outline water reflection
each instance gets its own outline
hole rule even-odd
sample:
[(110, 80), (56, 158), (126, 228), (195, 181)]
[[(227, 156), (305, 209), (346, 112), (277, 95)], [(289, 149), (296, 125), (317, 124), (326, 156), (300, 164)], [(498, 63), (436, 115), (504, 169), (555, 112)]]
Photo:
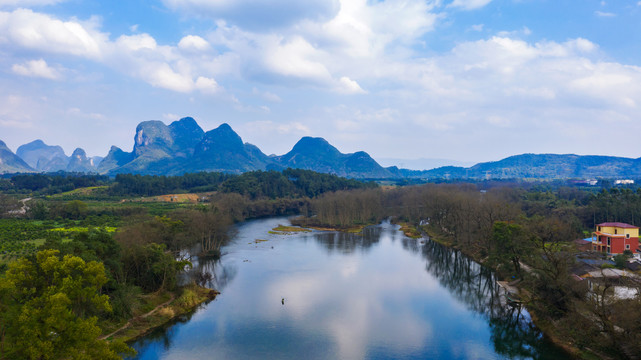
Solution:
[(551, 349), (532, 326), (527, 313), (521, 309), (502, 306), (493, 274), (458, 252), (425, 239), (407, 239), (390, 223), (367, 228), (360, 234), (318, 232), (287, 235), (267, 233), (278, 224), (285, 223), (284, 219), (266, 219), (240, 225), (232, 244), (225, 248), (226, 255), (219, 261), (195, 259), (192, 274), (199, 274), (204, 283), (221, 291), (222, 295), (200, 311), (165, 330), (157, 332), (135, 344), (141, 359), (208, 359), (215, 355), (221, 358), (335, 359), (434, 358), (450, 359), (555, 358), (560, 354)]
[(324, 246), (329, 254), (338, 253), (348, 254), (353, 253), (356, 251), (365, 252), (369, 251), (371, 247), (379, 242), (383, 229), (382, 227), (376, 226), (365, 227), (360, 233), (332, 232), (317, 232), (313, 234), (313, 237), (316, 241)]
[(230, 282), (234, 279), (237, 274), (238, 270), (237, 266), (233, 263), (225, 263), (219, 259), (207, 258), (200, 258), (192, 262), (193, 267), (186, 274), (190, 281), (195, 281), (198, 285), (217, 290), (222, 292)]
[(440, 284), (449, 290), (451, 294), (473, 311), (487, 318), (490, 326), (491, 338), (496, 353), (512, 358), (561, 358), (567, 355), (544, 340), (542, 333), (533, 326), (530, 317), (524, 307), (507, 305), (500, 297), (495, 276), (490, 270), (480, 265), (464, 255), (458, 250), (446, 247), (433, 241), (427, 240), (422, 249), (422, 254), (426, 261), (426, 271), (438, 279)]

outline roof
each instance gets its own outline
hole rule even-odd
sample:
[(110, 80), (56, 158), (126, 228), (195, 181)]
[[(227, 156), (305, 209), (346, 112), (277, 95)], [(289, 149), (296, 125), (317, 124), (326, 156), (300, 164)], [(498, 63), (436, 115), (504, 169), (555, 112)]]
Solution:
[(628, 228), (638, 229), (639, 227), (634, 226), (626, 223), (616, 222), (604, 222), (606, 223), (601, 223), (596, 226), (609, 227)]
[(598, 235), (607, 235), (608, 237), (617, 238), (622, 238), (626, 236), (624, 233), (620, 234), (613, 234), (597, 231), (596, 231), (592, 233)]
[(630, 273), (623, 270), (618, 269), (604, 268), (606, 269), (602, 269), (594, 271), (589, 272), (585, 277), (600, 278), (606, 277), (607, 278), (615, 278), (623, 276), (631, 276), (635, 275)]

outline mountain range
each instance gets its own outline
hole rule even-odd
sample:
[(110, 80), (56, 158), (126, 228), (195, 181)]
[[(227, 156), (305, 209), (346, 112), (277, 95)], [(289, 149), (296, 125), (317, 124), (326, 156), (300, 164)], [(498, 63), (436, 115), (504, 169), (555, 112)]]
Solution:
[(240, 136), (226, 123), (212, 130), (205, 132), (192, 117), (186, 117), (167, 125), (163, 122), (154, 120), (141, 122), (136, 128), (133, 149), (129, 153), (113, 145), (105, 157), (88, 158), (84, 150), (79, 148), (68, 158), (61, 147), (48, 145), (39, 140), (20, 146), (15, 155), (4, 145), (3, 151), (0, 155), (0, 173), (21, 172), (50, 172), (59, 170), (81, 172), (88, 172), (112, 175), (123, 173), (162, 175), (176, 175), (190, 172), (209, 171), (239, 173), (255, 170), (281, 170), (289, 167), (307, 169), (354, 178), (388, 178), (395, 177), (393, 173), (381, 166), (364, 151), (345, 155), (322, 138), (305, 137), (295, 144), (291, 151), (281, 156), (264, 154), (257, 146), (243, 142)]
[(468, 167), (445, 166), (429, 170), (412, 170), (381, 166), (368, 154), (362, 151), (346, 154), (342, 153), (323, 138), (305, 137), (299, 140), (289, 152), (283, 155), (266, 155), (257, 146), (243, 142), (239, 135), (226, 123), (206, 133), (192, 117), (185, 117), (168, 125), (156, 120), (142, 122), (136, 127), (133, 149), (129, 153), (113, 145), (105, 157), (88, 157), (83, 149), (77, 148), (69, 158), (60, 146), (47, 145), (39, 139), (19, 147), (15, 154), (0, 140), (0, 173), (68, 171), (114, 175), (121, 173), (160, 175), (175, 175), (192, 172), (207, 171), (238, 173), (255, 170), (281, 170), (287, 168), (301, 168), (345, 177), (367, 179), (412, 178), (490, 179), (526, 178), (535, 179), (594, 178), (641, 178), (641, 159), (606, 156), (592, 156), (545, 154), (525, 154), (513, 156), (498, 161), (481, 163)]

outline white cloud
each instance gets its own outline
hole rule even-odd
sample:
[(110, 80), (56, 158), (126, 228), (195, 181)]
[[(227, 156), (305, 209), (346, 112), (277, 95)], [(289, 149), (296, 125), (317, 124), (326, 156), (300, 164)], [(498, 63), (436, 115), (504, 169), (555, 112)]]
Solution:
[(213, 79), (200, 76), (201, 77), (198, 77), (195, 83), (195, 88), (196, 88), (204, 93), (213, 94), (215, 94), (219, 89), (217, 82)]
[(146, 33), (141, 34), (133, 35), (123, 35), (119, 37), (116, 41), (116, 45), (130, 51), (135, 51), (143, 49), (154, 50), (157, 48), (157, 44), (154, 38)]
[(478, 25), (473, 25), (469, 28), (473, 31), (479, 32), (483, 31), (484, 28), (484, 24), (476, 24)]
[(367, 92), (361, 88), (359, 84), (355, 81), (350, 79), (350, 78), (344, 76), (339, 79), (339, 84), (337, 90), (338, 92), (348, 94), (363, 94)]
[(375, 2), (364, 0), (341, 0), (339, 10), (333, 18), (320, 21), (306, 20), (279, 32), (255, 32), (219, 21), (216, 30), (207, 38), (213, 46), (231, 49), (218, 58), (240, 76), (252, 81), (289, 86), (311, 86), (344, 94), (365, 92), (355, 80), (365, 76), (378, 76), (383, 60), (390, 55), (401, 58), (411, 56), (410, 48), (418, 42), (420, 37), (433, 29), (439, 15), (432, 13), (439, 1), (410, 0), (404, 1), (391, 0)]
[(23, 64), (14, 64), (12, 67), (12, 71), (15, 73), (23, 76), (44, 78), (54, 80), (60, 79), (61, 75), (56, 69), (49, 67), (45, 60), (41, 59), (37, 60), (33, 60), (29, 61)]
[(181, 50), (198, 52), (199, 51), (206, 51), (211, 48), (210, 44), (204, 39), (202, 37), (194, 35), (188, 35), (183, 37), (178, 44), (178, 46)]
[(596, 15), (600, 17), (616, 17), (616, 14), (614, 13), (609, 12), (595, 11), (595, 15)]
[(176, 72), (166, 63), (159, 62), (157, 63), (145, 63), (139, 70), (142, 78), (153, 86), (186, 93), (191, 92), (194, 88), (194, 83), (191, 78)]
[[(83, 22), (76, 19), (63, 21), (48, 15), (24, 9), (19, 9), (12, 12), (0, 12), (0, 44), (7, 48), (20, 48), (44, 54), (60, 54), (71, 55), (97, 62), (144, 81), (153, 86), (179, 92), (187, 93), (197, 91), (208, 94), (219, 93), (222, 88), (215, 81), (211, 72), (206, 66), (212, 59), (194, 59), (180, 55), (177, 47), (159, 45), (153, 37), (146, 33), (131, 35), (121, 35), (114, 41), (110, 41), (109, 34), (98, 31), (98, 23), (94, 20)], [(59, 72), (47, 66), (44, 60), (23, 64), (17, 64), (11, 69), (20, 75), (37, 76), (53, 79), (60, 78)], [(183, 48), (202, 47), (204, 39), (193, 36), (184, 38), (182, 44)]]
[(37, 13), (27, 9), (18, 9), (10, 13), (0, 11), (0, 44), (13, 44), (27, 49), (81, 56), (96, 59), (101, 58), (107, 35), (99, 33), (93, 28), (94, 24), (75, 21), (62, 21), (44, 14)]
[(493, 0), (455, 0), (448, 6), (452, 7), (456, 7), (461, 8), (465, 10), (472, 10), (480, 8), (485, 6), (491, 2)]

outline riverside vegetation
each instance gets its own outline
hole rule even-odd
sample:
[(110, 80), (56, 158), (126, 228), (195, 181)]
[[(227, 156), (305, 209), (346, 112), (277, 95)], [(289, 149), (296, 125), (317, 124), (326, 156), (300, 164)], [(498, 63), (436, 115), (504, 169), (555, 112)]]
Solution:
[[(306, 211), (310, 199), (324, 192), (376, 186), (304, 170), (289, 170), (282, 172), (256, 172), (239, 175), (210, 173), (190, 174), (176, 177), (120, 175), (114, 180), (105, 177), (71, 174), (47, 174), (19, 175), (0, 181), (0, 334), (0, 359), (116, 359), (133, 352), (124, 342), (134, 338), (209, 299), (214, 293), (197, 285), (198, 278), (185, 286), (179, 286), (179, 276), (191, 263), (181, 250), (200, 244), (203, 256), (218, 256), (230, 225), (249, 217), (292, 214)], [(191, 203), (146, 201), (140, 197), (171, 193), (185, 193), (191, 191), (205, 191), (196, 197), (206, 202)]]
[[(638, 358), (641, 354), (641, 314), (641, 298), (637, 295), (631, 298), (621, 299), (613, 296), (614, 286), (624, 286), (635, 289), (638, 295), (641, 285), (629, 277), (617, 279), (605, 278), (592, 293), (587, 286), (587, 281), (578, 281), (572, 272), (578, 252), (573, 240), (586, 237), (600, 222), (615, 221), (641, 224), (641, 189), (582, 190), (577, 188), (563, 187), (552, 188), (548, 184), (499, 186), (481, 190), (478, 184), (428, 184), (388, 189), (372, 189), (330, 193), (311, 201), (314, 216), (298, 219), (297, 224), (342, 228), (358, 224), (376, 223), (390, 217), (402, 224), (409, 236), (425, 232), (434, 240), (459, 249), (479, 262), (496, 270), (499, 277), (519, 281), (524, 304), (532, 312), (538, 326), (559, 345), (564, 347), (577, 358)], [(625, 262), (620, 255), (616, 264), (623, 266)]]
[[(178, 278), (191, 261), (181, 250), (199, 243), (203, 256), (219, 256), (230, 225), (249, 218), (300, 213), (299, 225), (350, 229), (392, 218), (415, 236), (425, 232), (437, 240), (458, 248), (496, 270), (501, 277), (520, 279), (527, 307), (537, 315), (537, 325), (579, 357), (599, 356), (626, 357), (641, 354), (641, 314), (625, 310), (639, 307), (639, 298), (620, 300), (605, 296), (589, 297), (586, 289), (572, 278), (570, 270), (576, 257), (572, 241), (602, 221), (618, 221), (641, 224), (641, 192), (632, 189), (593, 191), (545, 185), (437, 184), (397, 187), (386, 187), (303, 170), (259, 171), (236, 175), (201, 173), (173, 177), (157, 176), (118, 175), (115, 180), (106, 177), (68, 174), (19, 175), (0, 182), (0, 245), (0, 359), (69, 358), (119, 358), (133, 351), (122, 341), (131, 339), (206, 300), (212, 294), (198, 286), (196, 279), (186, 286), (179, 286)], [(198, 203), (145, 201), (142, 197), (189, 192), (198, 193)], [(603, 295), (616, 284), (606, 284)], [(25, 208), (20, 199), (31, 198)]]

